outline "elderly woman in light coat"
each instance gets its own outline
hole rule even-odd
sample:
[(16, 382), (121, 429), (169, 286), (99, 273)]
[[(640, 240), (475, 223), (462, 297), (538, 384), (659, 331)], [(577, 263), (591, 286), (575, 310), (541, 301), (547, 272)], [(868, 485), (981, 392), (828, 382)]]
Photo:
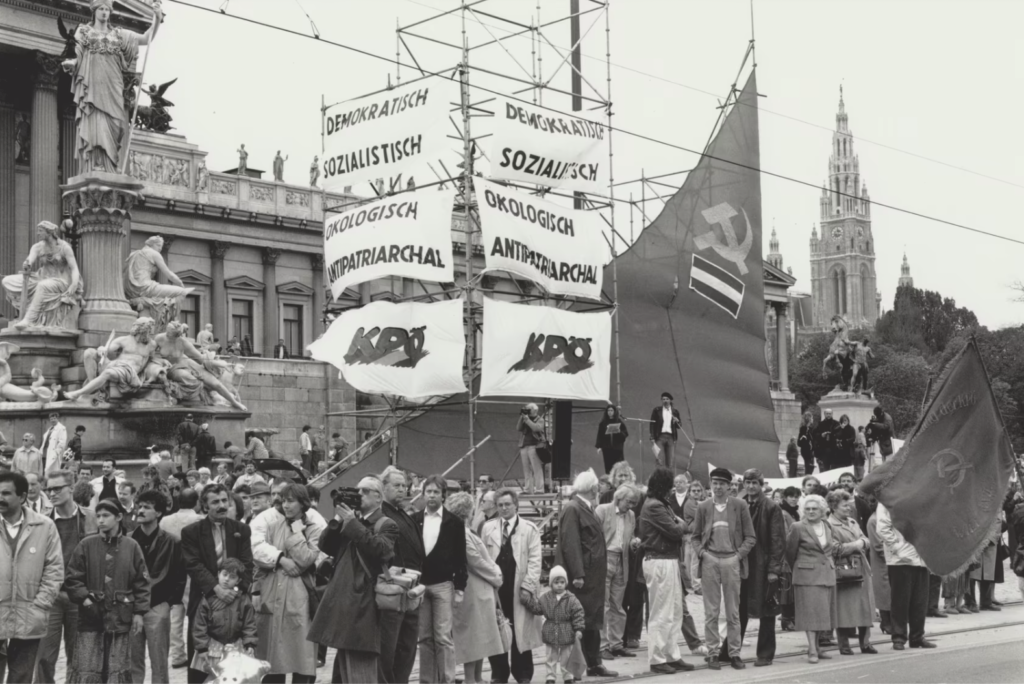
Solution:
[[(515, 490), (501, 489), (497, 495), (498, 516), (484, 524), (481, 536), (488, 554), (500, 567), (502, 563), (501, 557), (504, 523), (508, 523), (510, 534), (508, 543), (515, 566), (514, 577), (503, 576), (503, 588), (512, 592), (512, 615), (505, 614), (514, 624), (514, 648), (522, 655), (515, 659), (520, 661), (531, 677), (533, 671), (532, 657), (529, 652), (542, 646), (542, 618), (533, 614), (522, 602), (521, 595), (524, 591), (539, 597), (542, 556), (540, 533), (534, 524), (518, 516), (518, 494)], [(504, 669), (508, 675), (509, 657), (502, 656), (491, 657), (492, 674), (498, 669)], [(516, 677), (527, 682), (530, 677)], [(500, 679), (495, 673), (492, 679)], [(517, 669), (514, 661), (512, 669)]]
[(482, 540), (472, 530), (473, 496), (464, 492), (459, 492), (448, 497), (444, 504), (446, 509), (466, 524), (466, 554), (469, 577), (462, 602), (453, 606), (453, 629), (456, 663), (464, 665), (464, 681), (468, 684), (483, 682), (482, 673), (483, 658), (504, 653), (496, 618), (496, 589), (501, 586), (503, 578), (501, 571), (489, 554)]
[(850, 637), (858, 634), (861, 653), (867, 654), (878, 653), (871, 644), (871, 629), (875, 610), (871, 568), (868, 557), (869, 542), (857, 523), (855, 503), (851, 494), (842, 488), (829, 492), (826, 500), (830, 510), (828, 522), (832, 527), (837, 558), (859, 557), (861, 566), (862, 580), (858, 582), (837, 582), (836, 592), (837, 612), (837, 625), (841, 655), (854, 655), (850, 645)]

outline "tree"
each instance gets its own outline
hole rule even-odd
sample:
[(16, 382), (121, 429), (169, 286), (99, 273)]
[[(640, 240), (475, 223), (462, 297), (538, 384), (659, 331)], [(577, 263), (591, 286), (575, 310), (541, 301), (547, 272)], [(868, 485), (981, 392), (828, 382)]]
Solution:
[(872, 368), (869, 379), (876, 398), (884, 410), (892, 416), (897, 437), (902, 439), (916, 425), (927, 388), (930, 371), (929, 365), (922, 356), (914, 352), (900, 352), (884, 345), (879, 345), (875, 350), (877, 358), (876, 368)]
[(901, 351), (917, 349), (929, 356), (943, 352), (954, 337), (979, 326), (976, 314), (964, 307), (957, 307), (955, 300), (943, 297), (938, 292), (922, 290), (909, 286), (900, 286), (895, 296), (893, 309), (882, 316), (876, 325), (876, 332), (880, 340)]

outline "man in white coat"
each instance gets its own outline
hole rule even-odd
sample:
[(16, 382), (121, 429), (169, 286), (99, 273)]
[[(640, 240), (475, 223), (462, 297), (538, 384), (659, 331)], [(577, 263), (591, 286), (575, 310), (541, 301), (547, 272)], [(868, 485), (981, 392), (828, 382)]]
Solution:
[(60, 421), (59, 413), (54, 412), (49, 414), (49, 426), (43, 436), (41, 449), (44, 457), (44, 474), (61, 468), (63, 463), (63, 455), (67, 445), (67, 433), (66, 428)]
[(532, 649), (542, 646), (542, 617), (534, 615), (521, 603), (523, 593), (536, 595), (540, 594), (541, 554), (540, 533), (534, 524), (518, 516), (518, 494), (510, 489), (502, 489), (497, 494), (498, 517), (487, 521), (482, 528), (482, 538), (488, 552), (502, 571), (503, 583), (498, 592), (502, 611), (513, 626), (513, 642), (509, 653), (489, 657), (492, 670), (492, 682), (507, 682), (510, 675), (518, 682), (531, 681), (534, 671)]

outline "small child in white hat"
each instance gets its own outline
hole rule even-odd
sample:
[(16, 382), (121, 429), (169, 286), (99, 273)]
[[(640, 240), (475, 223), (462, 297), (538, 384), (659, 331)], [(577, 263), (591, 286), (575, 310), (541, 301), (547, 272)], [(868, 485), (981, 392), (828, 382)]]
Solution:
[(556, 566), (551, 569), (549, 576), (549, 589), (538, 598), (532, 595), (527, 606), (535, 615), (544, 615), (545, 621), (542, 630), (542, 640), (547, 645), (546, 676), (545, 684), (555, 684), (560, 670), (563, 682), (570, 683), (574, 681), (573, 675), (568, 669), (569, 660), (578, 637), (580, 637), (585, 626), (585, 617), (584, 610), (577, 597), (567, 591), (567, 572), (560, 566)]

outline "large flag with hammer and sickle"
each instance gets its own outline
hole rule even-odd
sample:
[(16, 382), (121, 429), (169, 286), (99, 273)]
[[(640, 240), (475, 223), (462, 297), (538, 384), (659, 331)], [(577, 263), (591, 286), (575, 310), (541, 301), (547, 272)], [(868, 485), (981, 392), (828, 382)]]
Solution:
[(863, 479), (860, 489), (872, 494), (890, 510), (895, 526), (916, 549), (932, 573), (943, 576), (964, 569), (989, 543), (997, 529), (997, 520), (1014, 467), (1014, 455), (977, 346), (973, 338), (947, 366), (933, 386), (917, 425), (898, 453)]
[[(765, 325), (757, 87), (753, 72), (715, 137), (676, 193), (666, 199), (661, 213), (643, 231), (629, 250), (617, 257), (620, 370), (623, 413), (644, 422), (629, 422), (629, 430), (642, 438), (643, 471), (649, 473), (654, 463), (647, 421), (662, 392), (670, 392), (681, 417), (681, 428), (675, 448), (674, 463), (706, 480), (708, 462), (738, 471), (758, 467), (766, 474), (778, 472), (778, 444), (765, 350)], [(576, 444), (592, 441), (593, 422), (577, 421)], [(641, 450), (627, 443), (625, 456), (636, 466)], [(609, 264), (604, 280), (609, 296), (613, 273)]]

